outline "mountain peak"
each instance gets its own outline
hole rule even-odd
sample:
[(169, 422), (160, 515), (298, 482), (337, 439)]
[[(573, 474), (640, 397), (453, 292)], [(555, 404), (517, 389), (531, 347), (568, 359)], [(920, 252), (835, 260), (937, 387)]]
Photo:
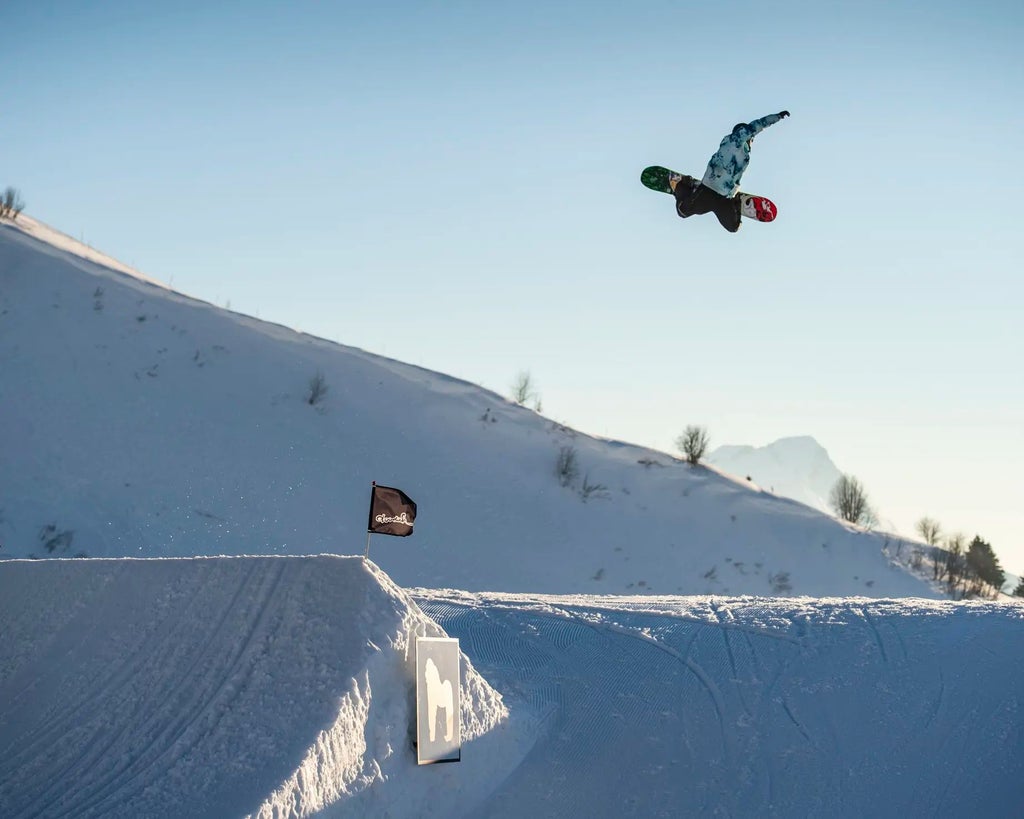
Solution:
[(808, 435), (783, 437), (767, 445), (769, 449), (806, 450), (825, 453), (826, 451), (822, 445), (812, 436)]
[(832, 487), (842, 474), (832, 461), (826, 449), (812, 436), (803, 435), (781, 438), (762, 447), (744, 446), (721, 446), (707, 456), (707, 461), (721, 470), (742, 478), (746, 477), (761, 487), (781, 496), (793, 499), (826, 513), (830, 511), (828, 499)]

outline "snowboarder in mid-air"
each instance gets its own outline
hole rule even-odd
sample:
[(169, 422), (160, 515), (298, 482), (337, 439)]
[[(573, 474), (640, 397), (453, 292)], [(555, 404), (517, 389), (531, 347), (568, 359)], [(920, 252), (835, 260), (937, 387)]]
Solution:
[(656, 165), (646, 168), (640, 178), (645, 186), (675, 195), (677, 215), (683, 218), (693, 215), (714, 212), (722, 226), (731, 233), (739, 230), (741, 215), (763, 221), (772, 221), (777, 213), (773, 202), (763, 197), (740, 193), (739, 188), (740, 180), (749, 163), (751, 144), (755, 136), (767, 127), (789, 116), (786, 110), (745, 123), (739, 123), (722, 139), (719, 149), (711, 158), (701, 181)]

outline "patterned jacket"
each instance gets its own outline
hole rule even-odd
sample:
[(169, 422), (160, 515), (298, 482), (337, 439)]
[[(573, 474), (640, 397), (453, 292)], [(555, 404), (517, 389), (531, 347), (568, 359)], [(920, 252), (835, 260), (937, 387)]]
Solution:
[(718, 150), (710, 160), (702, 180), (702, 184), (723, 196), (732, 197), (738, 192), (741, 178), (749, 163), (750, 151), (750, 140), (765, 128), (778, 122), (782, 117), (778, 114), (771, 114), (746, 124), (739, 125), (729, 134), (724, 137)]

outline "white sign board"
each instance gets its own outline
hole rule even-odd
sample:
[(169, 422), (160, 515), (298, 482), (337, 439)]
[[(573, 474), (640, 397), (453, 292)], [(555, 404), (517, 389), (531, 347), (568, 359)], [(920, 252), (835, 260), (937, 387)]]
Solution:
[(449, 638), (416, 638), (417, 764), (460, 761), (461, 756), (460, 691), (460, 652), (458, 639)]

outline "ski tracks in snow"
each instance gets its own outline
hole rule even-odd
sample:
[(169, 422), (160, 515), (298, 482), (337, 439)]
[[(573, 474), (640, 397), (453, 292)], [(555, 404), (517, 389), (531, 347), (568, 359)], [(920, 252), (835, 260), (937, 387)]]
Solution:
[[(526, 764), (531, 780), (544, 781), (545, 809), (550, 815), (608, 815), (608, 806), (615, 803), (620, 815), (651, 816), (728, 811), (720, 796), (723, 790), (756, 794), (758, 800), (771, 802), (774, 786), (770, 770), (753, 762), (770, 747), (774, 689), (788, 664), (802, 655), (802, 637), (746, 617), (738, 619), (729, 606), (703, 603), (697, 612), (679, 601), (660, 601), (657, 606), (610, 601), (607, 610), (568, 598), (489, 599), (485, 609), (467, 600), (460, 613), (458, 597), (429, 592), (418, 604), (450, 634), (463, 640), (463, 649), (486, 678), (504, 694), (511, 708), (520, 702), (547, 715), (547, 734), (537, 744)], [(620, 762), (634, 798), (624, 803), (617, 796), (613, 780), (584, 798), (578, 793), (563, 803), (564, 777), (577, 766), (610, 764), (630, 725), (648, 731), (647, 754)], [(518, 780), (514, 775), (508, 792), (496, 794), (487, 807), (488, 816), (522, 815), (522, 803), (509, 795)], [(686, 808), (659, 800), (658, 795), (676, 791), (681, 774), (691, 786)], [(814, 743), (791, 711), (784, 718), (797, 726), (803, 743)], [(744, 780), (738, 783), (730, 778), (737, 769)]]
[(175, 760), (215, 731), (217, 724), (230, 709), (234, 693), (244, 685), (253, 664), (247, 661), (252, 653), (261, 653), (261, 646), (257, 638), (278, 612), (281, 601), (274, 596), (287, 565), (282, 561), (264, 573), (250, 569), (221, 615), (215, 627), (202, 633), (207, 638), (194, 654), (182, 673), (166, 691), (166, 707), (149, 715), (149, 727), (143, 734), (152, 737), (142, 753), (88, 799), (81, 801), (81, 811), (108, 814), (127, 793), (142, 791), (145, 786), (147, 773), (154, 768), (173, 768)]
[[(146, 804), (144, 792), (154, 784), (153, 772), (173, 773), (195, 747), (203, 745), (230, 714), (236, 694), (244, 688), (263, 647), (261, 639), (279, 618), (282, 601), (274, 595), (288, 564), (284, 561), (236, 561), (198, 574), (168, 576), (165, 599), (148, 602), (133, 600), (116, 576), (105, 588), (109, 598), (91, 606), (88, 611), (104, 629), (117, 628), (119, 607), (136, 614), (148, 608), (155, 613), (137, 627), (125, 622), (121, 633), (100, 635), (86, 627), (58, 637), (50, 651), (66, 655), (65, 665), (77, 674), (55, 681), (17, 678), (7, 683), (20, 689), (11, 701), (21, 712), (4, 711), (3, 719), (11, 740), (0, 766), (3, 780), (46, 784), (35, 790), (25, 787), (0, 796), (12, 815), (81, 816), (125, 816), (126, 805)], [(49, 713), (36, 713), (33, 692), (41, 685), (59, 687), (59, 706)], [(93, 652), (91, 663), (75, 661), (78, 643)], [(43, 764), (49, 769), (45, 777), (25, 770)], [(56, 663), (49, 660), (35, 665), (51, 671)], [(99, 639), (110, 645), (96, 650)], [(157, 564), (145, 568), (160, 571)]]
[[(447, 633), (460, 638), (475, 667), (504, 695), (511, 711), (524, 707), (544, 710), (548, 727), (522, 765), (482, 809), (487, 816), (557, 815), (630, 816), (724, 815), (743, 816), (835, 815), (854, 816), (942, 811), (967, 793), (997, 809), (1021, 757), (984, 741), (988, 730), (1014, 737), (1015, 680), (1024, 681), (1012, 658), (1014, 611), (986, 607), (987, 621), (967, 608), (922, 601), (725, 598), (599, 598), (483, 594), (470, 598), (424, 590), (420, 603), (428, 615), (443, 618)], [(984, 668), (1006, 680), (997, 690), (1008, 692), (980, 706), (974, 705), (975, 692), (988, 690), (970, 681)], [(570, 787), (571, 772), (584, 767), (617, 772), (588, 782), (585, 792)], [(646, 738), (620, 754), (630, 724)], [(965, 762), (979, 754), (990, 760), (995, 773)], [(968, 650), (974, 667), (962, 668), (952, 658)], [(985, 783), (962, 777), (968, 767)]]

